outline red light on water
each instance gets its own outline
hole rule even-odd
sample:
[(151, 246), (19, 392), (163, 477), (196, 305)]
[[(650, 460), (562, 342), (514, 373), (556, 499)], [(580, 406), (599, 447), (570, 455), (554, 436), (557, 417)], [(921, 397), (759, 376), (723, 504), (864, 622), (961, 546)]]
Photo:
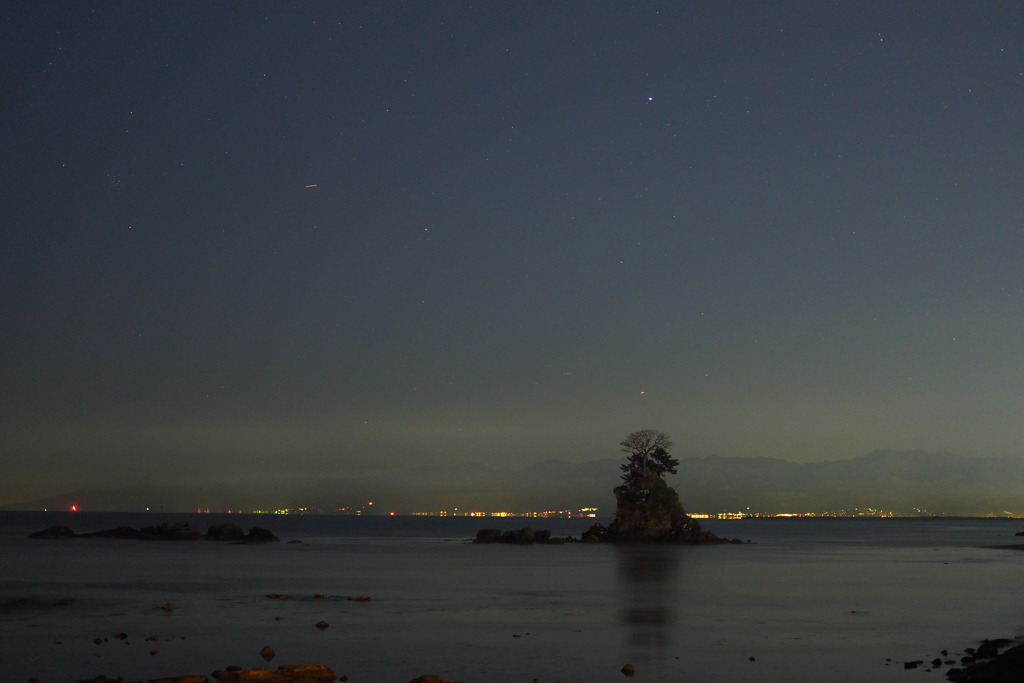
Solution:
[(72, 512), (76, 512), (78, 511), (78, 507), (77, 504), (72, 504), (70, 507), (70, 511)]

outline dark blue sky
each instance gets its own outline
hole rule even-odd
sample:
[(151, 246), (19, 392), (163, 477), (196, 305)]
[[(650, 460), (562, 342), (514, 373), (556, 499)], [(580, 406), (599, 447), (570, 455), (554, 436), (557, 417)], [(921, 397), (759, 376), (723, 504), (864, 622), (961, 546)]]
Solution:
[(772, 456), (800, 462), (854, 457), (878, 448), (942, 450), (969, 455), (1022, 455), (1024, 304), (1024, 13), (1019, 2), (736, 2), (14, 3), (3, 11), (1, 60), (0, 281), (0, 504), (102, 484), (327, 477), (399, 467), (615, 457), (626, 432), (653, 426), (673, 435), (677, 455)]

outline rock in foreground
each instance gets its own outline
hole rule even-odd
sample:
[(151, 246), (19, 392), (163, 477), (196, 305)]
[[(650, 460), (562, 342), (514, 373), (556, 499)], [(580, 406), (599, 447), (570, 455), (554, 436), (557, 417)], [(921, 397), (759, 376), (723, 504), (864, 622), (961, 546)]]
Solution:
[(985, 641), (975, 651), (974, 659), (985, 659), (985, 661), (976, 661), (963, 668), (955, 668), (947, 671), (947, 679), (956, 683), (1018, 683), (1024, 680), (1024, 645), (1016, 645), (999, 654), (998, 650), (1010, 642), (1004, 639)]
[(281, 665), (275, 672), (265, 669), (257, 669), (234, 671), (217, 671), (213, 674), (215, 683), (333, 683), (336, 678), (334, 673), (328, 666), (316, 664)]
[[(151, 679), (148, 683), (212, 683), (245, 683), (332, 683), (337, 679), (334, 673), (328, 666), (317, 664), (282, 665), (275, 671), (264, 669), (255, 669), (243, 670), (235, 668), (215, 671), (210, 678), (205, 675), (185, 675)], [(109, 678), (104, 675), (94, 678), (82, 680), (77, 683), (143, 683), (140, 681), (129, 681), (123, 678)]]

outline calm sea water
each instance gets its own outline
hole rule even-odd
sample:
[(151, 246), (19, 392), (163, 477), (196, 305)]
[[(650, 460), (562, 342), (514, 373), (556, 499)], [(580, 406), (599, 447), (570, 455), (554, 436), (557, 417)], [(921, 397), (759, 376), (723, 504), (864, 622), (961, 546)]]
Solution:
[[(0, 670), (4, 681), (63, 683), (102, 674), (136, 679), (209, 672), (231, 665), (262, 667), (304, 662), (325, 663), (352, 682), (401, 683), (426, 672), (473, 682), (622, 681), (621, 666), (633, 663), (638, 681), (942, 681), (941, 672), (904, 671), (904, 660), (931, 660), (944, 648), (953, 656), (982, 638), (1024, 635), (1024, 552), (986, 549), (982, 545), (1013, 543), (1024, 522), (1008, 520), (778, 520), (708, 521), (704, 526), (722, 535), (753, 540), (753, 544), (704, 547), (625, 547), (583, 544), (520, 546), (467, 544), (479, 527), (516, 528), (526, 520), (394, 517), (315, 517), (0, 513)], [(82, 532), (128, 525), (137, 527), (166, 520), (185, 521), (202, 530), (219, 520), (272, 529), (284, 542), (257, 546), (211, 543), (167, 543), (100, 539), (52, 541), (26, 539), (30, 532), (60, 523)], [(531, 520), (531, 526), (579, 536), (588, 520)], [(269, 666), (258, 654), (266, 644), (278, 653)], [(366, 595), (369, 603), (346, 599)]]

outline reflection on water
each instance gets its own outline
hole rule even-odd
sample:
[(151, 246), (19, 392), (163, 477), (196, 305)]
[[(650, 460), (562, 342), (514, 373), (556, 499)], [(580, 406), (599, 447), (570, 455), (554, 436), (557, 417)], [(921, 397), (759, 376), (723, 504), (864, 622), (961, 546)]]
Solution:
[(659, 659), (663, 657), (670, 641), (670, 632), (677, 619), (675, 590), (682, 552), (678, 546), (668, 545), (616, 545), (618, 589), (620, 599), (619, 620), (628, 639), (630, 656), (639, 659)]

